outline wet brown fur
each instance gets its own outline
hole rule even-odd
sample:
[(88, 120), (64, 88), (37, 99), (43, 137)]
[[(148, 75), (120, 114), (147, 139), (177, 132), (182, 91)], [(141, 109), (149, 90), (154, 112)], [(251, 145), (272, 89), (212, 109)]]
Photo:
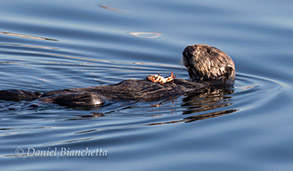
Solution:
[(208, 84), (234, 84), (235, 78), (235, 66), (232, 60), (227, 54), (220, 50), (214, 47), (206, 45), (191, 45), (193, 46), (188, 46), (184, 49), (183, 54), (183, 62), (188, 71), (191, 81), (210, 83)]
[(216, 48), (206, 45), (193, 45), (185, 48), (183, 52), (183, 62), (187, 69), (191, 80), (175, 79), (173, 81), (162, 84), (152, 82), (146, 79), (142, 80), (126, 80), (117, 84), (84, 88), (69, 89), (53, 91), (42, 94), (37, 92), (33, 92), (21, 90), (0, 90), (0, 99), (5, 100), (18, 101), (23, 100), (30, 101), (36, 99), (40, 99), (40, 101), (47, 103), (54, 103), (65, 106), (77, 107), (84, 106), (98, 106), (107, 101), (123, 101), (127, 100), (140, 101), (154, 101), (173, 98), (180, 95), (184, 95), (192, 93), (198, 93), (205, 92), (210, 86), (219, 85), (223, 86), (228, 85), (233, 85), (235, 78), (235, 66), (231, 58), (227, 54)]

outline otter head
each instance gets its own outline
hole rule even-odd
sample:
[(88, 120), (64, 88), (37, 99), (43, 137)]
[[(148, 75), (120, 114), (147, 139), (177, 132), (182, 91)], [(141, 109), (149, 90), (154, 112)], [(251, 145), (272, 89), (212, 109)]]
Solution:
[(183, 62), (188, 71), (191, 80), (199, 82), (207, 82), (213, 85), (222, 84), (230, 84), (230, 85), (234, 84), (235, 78), (235, 66), (232, 60), (227, 54), (220, 50), (214, 47), (206, 45), (191, 45), (193, 46), (188, 46), (184, 49), (183, 54)]

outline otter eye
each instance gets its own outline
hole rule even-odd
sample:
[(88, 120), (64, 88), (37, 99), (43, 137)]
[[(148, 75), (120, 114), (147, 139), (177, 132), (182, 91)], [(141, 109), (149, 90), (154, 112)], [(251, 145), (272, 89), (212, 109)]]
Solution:
[(209, 46), (207, 49), (207, 53), (211, 55), (211, 56), (215, 56), (216, 54)]

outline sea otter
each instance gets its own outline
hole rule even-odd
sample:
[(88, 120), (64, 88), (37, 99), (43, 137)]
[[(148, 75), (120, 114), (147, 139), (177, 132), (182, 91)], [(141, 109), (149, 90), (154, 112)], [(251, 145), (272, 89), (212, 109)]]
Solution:
[(136, 80), (126, 80), (114, 85), (97, 86), (93, 87), (68, 89), (45, 92), (44, 93), (13, 89), (9, 90), (0, 90), (0, 100), (21, 101), (30, 101), (38, 99), (40, 102), (58, 104), (63, 106), (76, 107), (90, 107), (101, 106), (108, 101), (123, 101), (127, 100), (134, 101), (156, 101), (160, 100), (188, 94), (204, 92), (206, 88), (213, 87), (233, 86), (235, 79), (235, 65), (231, 58), (224, 52), (212, 46), (199, 44), (200, 45), (192, 45), (185, 48), (183, 52), (183, 62), (189, 74), (190, 80), (180, 79), (175, 79), (170, 82), (163, 84), (153, 82), (146, 79)]

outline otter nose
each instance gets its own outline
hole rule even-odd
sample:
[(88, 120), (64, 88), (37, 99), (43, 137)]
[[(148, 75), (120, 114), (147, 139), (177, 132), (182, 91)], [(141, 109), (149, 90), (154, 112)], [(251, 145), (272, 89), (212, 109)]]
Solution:
[(192, 59), (193, 53), (196, 49), (196, 45), (192, 45), (194, 46), (187, 46), (184, 50), (182, 54), (183, 54), (184, 58), (190, 59), (191, 57)]

